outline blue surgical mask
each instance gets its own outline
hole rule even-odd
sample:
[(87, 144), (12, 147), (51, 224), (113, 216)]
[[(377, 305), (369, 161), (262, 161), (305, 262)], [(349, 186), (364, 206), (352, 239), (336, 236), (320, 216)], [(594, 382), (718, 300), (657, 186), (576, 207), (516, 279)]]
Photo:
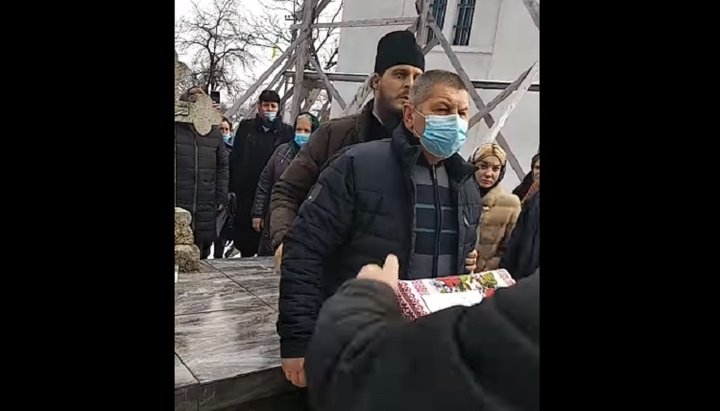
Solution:
[(294, 140), (298, 145), (298, 146), (302, 147), (308, 142), (310, 135), (311, 134), (299, 133), (296, 132), (294, 139)]
[(418, 111), (419, 114), (425, 118), (425, 129), (420, 142), (429, 153), (435, 156), (443, 159), (448, 158), (459, 151), (465, 143), (467, 138), (468, 122), (460, 117), (458, 114), (442, 115), (424, 115)]
[(233, 140), (234, 136), (231, 134), (223, 134), (223, 138), (226, 145), (232, 146), (233, 144)]
[(277, 112), (266, 111), (264, 114), (264, 115), (268, 122), (272, 123), (275, 119), (277, 115)]

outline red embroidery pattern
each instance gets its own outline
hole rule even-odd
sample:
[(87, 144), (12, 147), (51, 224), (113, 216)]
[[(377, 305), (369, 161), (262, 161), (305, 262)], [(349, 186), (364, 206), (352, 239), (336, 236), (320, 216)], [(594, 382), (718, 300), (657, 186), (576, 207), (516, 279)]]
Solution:
[(516, 282), (509, 274), (507, 271), (503, 270), (499, 270), (495, 272), (504, 282), (510, 285), (514, 285)]
[(420, 295), (428, 295), (429, 293), (422, 280), (416, 280), (414, 281), (413, 282), (414, 288), (417, 290)]
[(405, 317), (411, 320), (428, 314), (419, 300), (417, 299), (408, 285), (403, 283), (399, 283), (399, 295), (401, 311)]

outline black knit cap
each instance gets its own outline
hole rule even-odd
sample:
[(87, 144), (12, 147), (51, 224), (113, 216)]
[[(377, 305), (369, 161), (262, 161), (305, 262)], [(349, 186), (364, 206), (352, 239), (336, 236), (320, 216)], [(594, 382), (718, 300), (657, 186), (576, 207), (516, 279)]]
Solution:
[(374, 72), (381, 75), (389, 68), (396, 65), (410, 65), (418, 68), (424, 71), (425, 67), (425, 59), (421, 49), (417, 44), (414, 34), (406, 30), (391, 32), (382, 37), (378, 43)]
[(281, 100), (279, 95), (276, 91), (267, 89), (269, 90), (266, 90), (262, 91), (259, 97), (259, 102), (273, 102), (280, 103)]

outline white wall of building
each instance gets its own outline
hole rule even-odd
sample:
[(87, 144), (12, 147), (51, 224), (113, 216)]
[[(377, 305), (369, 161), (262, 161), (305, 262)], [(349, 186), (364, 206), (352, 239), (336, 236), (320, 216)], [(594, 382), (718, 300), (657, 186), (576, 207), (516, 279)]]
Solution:
[[(521, 0), (476, 0), (475, 9), (469, 46), (452, 46), (464, 69), (473, 80), (487, 79), (512, 81), (539, 59), (539, 32)], [(529, 171), (531, 157), (537, 152), (539, 145), (539, 93), (528, 92), (512, 113), (502, 131), (513, 152), (520, 162), (525, 172)], [(405, 26), (387, 26), (381, 27), (341, 28), (337, 72), (366, 74), (373, 71), (377, 42), (387, 32), (406, 28)], [(417, 16), (413, 0), (344, 0), (343, 20)], [(439, 44), (426, 57), (426, 69), (443, 69), (455, 71)], [(468, 141), (461, 153), (466, 157), (470, 155), (487, 131), (485, 123), (481, 122), (470, 130)], [(452, 42), (458, 0), (448, 0), (443, 32), (448, 41)], [(360, 83), (333, 82), (347, 104), (351, 101)], [(502, 185), (510, 189), (519, 184), (519, 179), (509, 168)], [(500, 92), (491, 90), (477, 90), (486, 104)], [(342, 111), (337, 102), (333, 102), (331, 116), (336, 117)], [(503, 111), (506, 105), (502, 104), (493, 111), (496, 117)], [(539, 75), (534, 81), (539, 82)]]

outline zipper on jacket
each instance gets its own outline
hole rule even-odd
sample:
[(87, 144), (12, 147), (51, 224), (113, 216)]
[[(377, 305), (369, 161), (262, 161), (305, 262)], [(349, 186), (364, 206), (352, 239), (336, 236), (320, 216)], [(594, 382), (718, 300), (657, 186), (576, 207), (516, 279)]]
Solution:
[(442, 228), (442, 208), (439, 193), (439, 186), (437, 176), (436, 165), (431, 165), (431, 174), (433, 185), (433, 190), (435, 195), (436, 217), (437, 215), (436, 222), (435, 251), (433, 257), (433, 262), (432, 277), (434, 278), (438, 277), (438, 265), (440, 246), (440, 239)]
[[(464, 204), (462, 197), (462, 185), (460, 185), (457, 192), (458, 218), (462, 218), (462, 223), (458, 223), (458, 241), (457, 248), (458, 252), (457, 259), (457, 267), (456, 271), (459, 273), (463, 273), (467, 274), (465, 271), (465, 265), (464, 263), (466, 254), (465, 251), (465, 239), (467, 235), (467, 230), (470, 230), (471, 225), (466, 212), (463, 208), (458, 205)], [(472, 244), (473, 248), (476, 248), (478, 239), (476, 237), (476, 244)]]
[(458, 218), (462, 217), (463, 224), (458, 223), (458, 242), (457, 269), (456, 271), (460, 273), (465, 273), (465, 256), (473, 249), (475, 249), (479, 238), (476, 237), (476, 243), (471, 245), (470, 250), (465, 250), (465, 240), (467, 233), (471, 226), (470, 221), (466, 212), (468, 205), (466, 205), (464, 210), (460, 205), (463, 204), (467, 204), (467, 198), (463, 191), (464, 186), (474, 173), (470, 173), (462, 178), (457, 186), (457, 192)]
[[(414, 168), (411, 166), (410, 173), (409, 189), (410, 195), (410, 208), (413, 212), (412, 221), (410, 228), (410, 244), (407, 265), (405, 271), (406, 280), (411, 278), (410, 273), (412, 273), (412, 266), (413, 256), (415, 252), (416, 236), (415, 230), (417, 226), (417, 211), (416, 207), (417, 189), (414, 180)], [(413, 164), (415, 164), (419, 155), (415, 156)]]
[(193, 232), (195, 232), (195, 228), (197, 201), (198, 184), (199, 174), (199, 149), (197, 137), (198, 136), (194, 135), (195, 160), (194, 163), (194, 190), (193, 195), (192, 218), (191, 225)]

